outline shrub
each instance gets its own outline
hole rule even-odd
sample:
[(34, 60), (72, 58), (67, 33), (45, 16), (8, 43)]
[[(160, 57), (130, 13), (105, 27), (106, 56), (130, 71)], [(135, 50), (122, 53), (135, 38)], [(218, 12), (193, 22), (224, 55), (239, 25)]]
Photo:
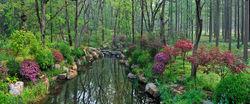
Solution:
[(61, 63), (64, 59), (64, 58), (60, 51), (58, 50), (54, 50), (53, 53), (54, 58), (57, 63)]
[(74, 48), (72, 52), (73, 56), (78, 59), (84, 56), (85, 56), (85, 52), (80, 48)]
[(216, 102), (225, 103), (233, 103), (237, 104), (244, 103), (248, 103), (249, 100), (250, 102), (250, 75), (242, 73), (243, 74), (234, 75), (230, 75), (221, 80), (217, 87), (216, 86), (215, 95), (215, 100)]
[(40, 72), (40, 70), (39, 66), (35, 61), (29, 60), (25, 60), (21, 63), (21, 67), (20, 74), (26, 78), (32, 81), (33, 82), (35, 82), (37, 80), (37, 76)]
[(52, 50), (50, 50), (46, 48), (44, 49), (43, 49), (37, 52), (35, 56), (36, 60), (39, 65), (41, 69), (42, 70), (46, 70), (50, 68), (51, 68), (54, 63), (54, 60), (53, 55), (51, 51)]
[(11, 36), (9, 40), (10, 48), (17, 54), (19, 54), (23, 56), (28, 56), (29, 54), (33, 54), (37, 52), (40, 48), (38, 47), (41, 47), (39, 42), (41, 42), (36, 39), (36, 38), (33, 33), (28, 31), (24, 31), (20, 30), (19, 32), (18, 30), (14, 32)]
[(156, 54), (154, 58), (154, 61), (157, 62), (166, 63), (171, 59), (170, 54), (164, 53), (165, 52), (161, 52), (157, 54)]
[(200, 104), (205, 96), (205, 95), (202, 90), (198, 89), (192, 89), (187, 91), (183, 94), (185, 95), (178, 96), (178, 101), (175, 103), (180, 104)]
[(199, 74), (197, 77), (198, 82), (198, 86), (201, 86), (202, 88), (203, 89), (211, 91), (214, 91), (217, 85), (220, 81), (221, 77), (220, 79), (220, 76), (214, 73), (211, 73), (207, 74)]
[(193, 46), (193, 43), (191, 41), (186, 39), (181, 39), (183, 40), (179, 40), (175, 43), (174, 47), (178, 49), (182, 52), (184, 53), (192, 50)]
[(151, 61), (151, 57), (148, 51), (142, 51), (137, 60), (137, 63), (142, 66), (144, 66), (150, 62)]
[(15, 58), (10, 58), (7, 63), (7, 67), (9, 68), (9, 72), (8, 70), (9, 75), (14, 76), (19, 74), (20, 65), (16, 60)]
[(160, 62), (158, 62), (154, 64), (153, 68), (153, 72), (159, 74), (163, 74), (163, 73), (165, 70), (165, 64)]
[(73, 62), (73, 57), (71, 55), (71, 51), (70, 46), (63, 42), (62, 42), (58, 44), (57, 47), (60, 51), (64, 57), (67, 62), (67, 63), (72, 64)]

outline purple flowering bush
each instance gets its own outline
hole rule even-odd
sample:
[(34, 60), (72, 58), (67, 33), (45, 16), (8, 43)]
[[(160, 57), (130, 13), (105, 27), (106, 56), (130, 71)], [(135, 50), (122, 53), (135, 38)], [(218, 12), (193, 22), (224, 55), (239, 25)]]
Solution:
[(170, 59), (171, 58), (170, 55), (163, 52), (159, 52), (161, 53), (156, 54), (154, 58), (155, 63), (156, 62), (167, 63)]
[(24, 60), (21, 64), (20, 74), (26, 78), (32, 81), (33, 82), (35, 82), (37, 80), (37, 76), (40, 72), (40, 68), (38, 64), (37, 63), (37, 62), (30, 60)]
[(156, 62), (153, 67), (153, 69), (154, 73), (161, 74), (165, 71), (165, 64), (160, 62)]

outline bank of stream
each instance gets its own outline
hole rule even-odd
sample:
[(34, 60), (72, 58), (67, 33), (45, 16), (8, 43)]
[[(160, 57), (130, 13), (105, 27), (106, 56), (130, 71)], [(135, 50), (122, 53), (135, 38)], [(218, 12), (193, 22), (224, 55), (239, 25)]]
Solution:
[(92, 65), (88, 66), (81, 67), (77, 77), (71, 80), (65, 81), (57, 82), (54, 87), (50, 89), (50, 92), (47, 98), (42, 102), (45, 104), (73, 104), (71, 103), (78, 104), (153, 104), (157, 103), (155, 100), (147, 96), (147, 94), (142, 90), (138, 90), (139, 85), (136, 80), (132, 81), (127, 78), (128, 69), (122, 65), (119, 64), (118, 60), (111, 58), (104, 58), (94, 62)]

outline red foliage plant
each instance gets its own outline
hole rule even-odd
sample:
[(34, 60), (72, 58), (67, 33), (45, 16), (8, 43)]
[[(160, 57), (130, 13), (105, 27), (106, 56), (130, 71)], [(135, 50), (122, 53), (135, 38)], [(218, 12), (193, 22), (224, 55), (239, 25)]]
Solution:
[(186, 59), (190, 62), (190, 63), (199, 65), (204, 66), (208, 65), (209, 64), (226, 65), (232, 72), (237, 73), (242, 72), (247, 66), (239, 59), (232, 53), (228, 51), (224, 52), (221, 52), (218, 48), (214, 48), (209, 51), (205, 50), (204, 46), (203, 48), (199, 48), (197, 52), (196, 56), (191, 56)]
[(174, 47), (177, 49), (178, 49), (183, 53), (190, 51), (193, 49), (193, 44), (190, 40), (184, 39), (180, 40), (179, 40), (175, 43)]
[(62, 54), (59, 50), (54, 50), (53, 53), (53, 55), (57, 63), (61, 63), (64, 59), (64, 58)]

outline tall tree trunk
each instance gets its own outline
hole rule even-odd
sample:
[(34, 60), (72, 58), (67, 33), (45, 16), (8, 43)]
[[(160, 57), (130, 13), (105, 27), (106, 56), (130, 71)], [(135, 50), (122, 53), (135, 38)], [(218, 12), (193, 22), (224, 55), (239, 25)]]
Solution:
[(140, 42), (141, 46), (142, 48), (142, 44), (143, 32), (143, 26), (144, 12), (144, 0), (141, 0), (141, 41), (140, 39), (141, 43)]
[(79, 41), (78, 40), (78, 16), (79, 18), (78, 13), (78, 9), (79, 3), (78, 5), (78, 0), (76, 0), (75, 3), (76, 8), (75, 11), (75, 46), (77, 49)]
[(41, 16), (40, 18), (39, 9), (39, 5), (38, 0), (35, 0), (35, 5), (36, 13), (40, 27), (41, 37), (42, 43), (44, 47), (45, 45), (45, 31), (46, 27), (45, 29), (46, 19), (46, 0), (41, 0)]
[(135, 28), (134, 30), (135, 26), (135, 15), (134, 17), (135, 13), (134, 0), (130, 1), (132, 2), (132, 14), (131, 12), (132, 16), (132, 20), (131, 25), (132, 29), (131, 27), (132, 31), (132, 43), (135, 44)]
[(73, 44), (71, 33), (70, 24), (69, 16), (68, 11), (68, 0), (65, 0), (65, 6), (66, 4), (65, 11), (65, 18), (66, 22), (65, 20), (67, 27), (67, 33), (69, 40), (69, 45), (72, 46)]
[(240, 8), (239, 10), (240, 6), (240, 2), (241, 1), (237, 0), (236, 1), (237, 5), (236, 3), (237, 7), (236, 13), (237, 15), (237, 20), (236, 18), (237, 22), (237, 49), (241, 48), (240, 47)]
[[(50, 34), (51, 36), (50, 41), (53, 42), (53, 21), (51, 19), (50, 24)], [(52, 17), (53, 12), (52, 9), (52, 0), (50, 0), (50, 16)]]
[(209, 41), (211, 44), (212, 40), (212, 36), (213, 32), (212, 34), (213, 30), (212, 28), (214, 27), (212, 26), (213, 24), (212, 25), (213, 20), (212, 22), (213, 18), (211, 17), (213, 17), (212, 12), (213, 14), (212, 10), (213, 11), (212, 7), (213, 3), (213, 1), (210, 1), (210, 8), (209, 12), (210, 10), (209, 17)]
[(220, 0), (216, 0), (215, 6), (215, 10), (214, 14), (215, 12), (214, 17), (214, 32), (216, 39), (216, 47), (220, 46), (219, 45), (219, 41), (220, 29)]
[(165, 12), (165, 4), (166, 0), (161, 1), (163, 2), (162, 7), (160, 18), (160, 22), (161, 26), (160, 29), (161, 27), (160, 32), (160, 36), (162, 40), (160, 41), (164, 44), (162, 45), (166, 45), (165, 32), (165, 19), (164, 18), (165, 14), (164, 16)]
[(243, 38), (244, 44), (244, 56), (243, 57), (245, 62), (247, 62), (248, 58), (248, 46), (249, 32), (249, 0), (245, 0), (245, 22), (244, 20), (245, 25), (244, 30), (245, 30), (244, 39)]
[[(201, 18), (201, 10), (202, 12), (201, 0), (195, 0), (196, 6), (196, 26), (197, 24), (196, 31), (196, 36), (193, 50), (192, 54), (195, 56), (197, 53), (199, 43), (201, 36), (203, 25), (203, 20)], [(194, 63), (195, 64), (192, 64), (191, 76), (192, 78), (196, 78), (196, 74), (198, 66), (198, 65)]]

